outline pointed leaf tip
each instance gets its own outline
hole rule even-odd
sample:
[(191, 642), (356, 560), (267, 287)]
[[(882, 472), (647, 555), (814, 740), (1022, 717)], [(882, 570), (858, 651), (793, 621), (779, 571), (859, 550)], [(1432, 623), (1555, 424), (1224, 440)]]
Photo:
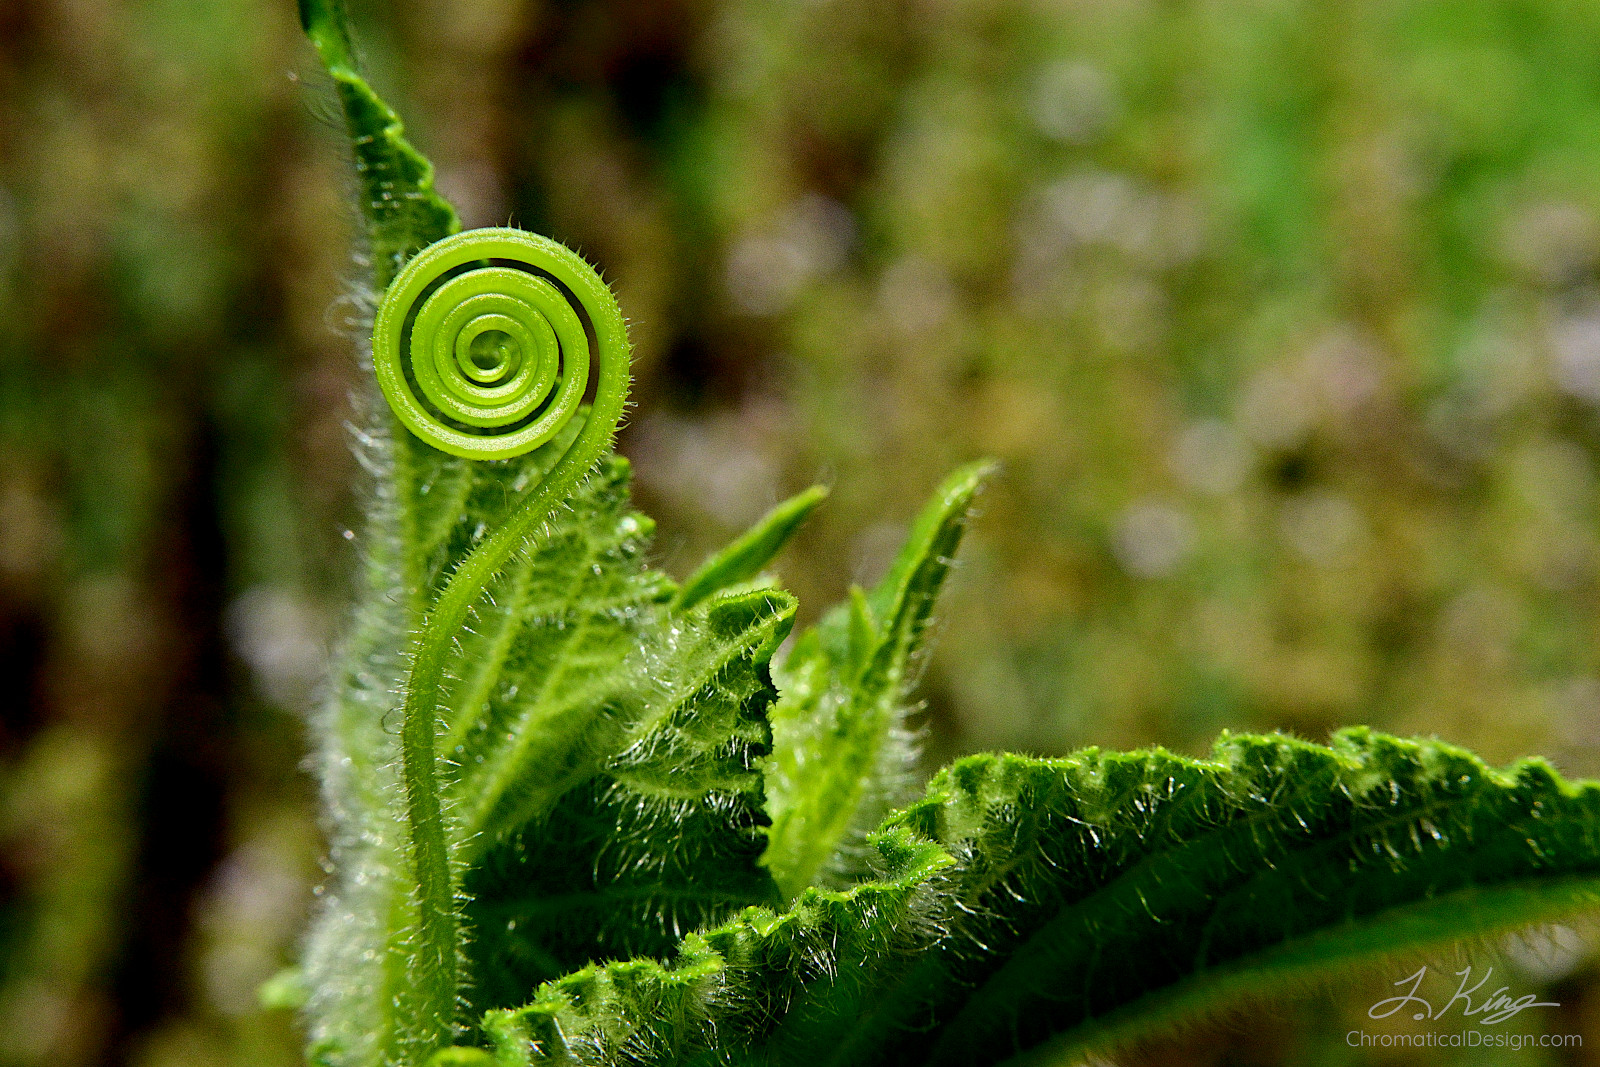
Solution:
[(779, 673), (781, 696), (773, 712), (773, 755), (766, 768), (770, 826), (765, 863), (789, 900), (813, 883), (842, 883), (852, 875), (854, 847), (890, 805), (902, 800), (917, 753), (905, 725), (918, 667), (925, 657), (933, 612), (965, 530), (975, 496), (996, 466), (979, 460), (948, 475), (924, 507), (885, 578), (869, 594), (853, 588), (848, 602), (833, 609), (820, 624), (800, 637)]
[(676, 608), (686, 611), (714, 593), (754, 579), (776, 556), (807, 517), (828, 495), (827, 487), (815, 485), (775, 506), (745, 533), (708, 559), (684, 584), (677, 597)]

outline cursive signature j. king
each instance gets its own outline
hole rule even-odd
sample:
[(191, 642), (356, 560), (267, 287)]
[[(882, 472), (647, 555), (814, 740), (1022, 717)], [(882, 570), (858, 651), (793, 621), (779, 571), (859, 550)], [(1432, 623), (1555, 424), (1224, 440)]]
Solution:
[(1429, 970), (1424, 965), (1412, 975), (1397, 981), (1393, 985), (1407, 989), (1403, 994), (1377, 1001), (1367, 1012), (1371, 1019), (1384, 1019), (1408, 1008), (1414, 1009), (1412, 1018), (1417, 1021), (1441, 1018), (1460, 1002), (1462, 1015), (1469, 1018), (1478, 1016), (1481, 1023), (1493, 1025), (1506, 1020), (1529, 1008), (1560, 1007), (1560, 1003), (1539, 1001), (1534, 993), (1515, 998), (1508, 995), (1509, 986), (1503, 986), (1485, 995), (1482, 1001), (1474, 1005), (1472, 998), (1489, 980), (1494, 970), (1490, 967), (1477, 983), (1467, 988), (1472, 979), (1471, 966), (1455, 973), (1460, 980), (1454, 995), (1437, 1011), (1429, 1001), (1416, 993)]

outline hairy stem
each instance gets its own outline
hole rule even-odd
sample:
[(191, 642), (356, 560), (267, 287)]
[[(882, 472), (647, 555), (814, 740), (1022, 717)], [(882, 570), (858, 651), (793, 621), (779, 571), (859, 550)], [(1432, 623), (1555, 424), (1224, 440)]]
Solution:
[[(451, 868), (449, 839), (440, 805), (436, 741), (445, 662), (474, 602), (512, 555), (605, 454), (624, 410), (629, 379), (625, 343), (622, 359), (608, 359), (607, 345), (602, 346), (594, 403), (582, 431), (548, 474), (532, 489), (505, 522), (464, 559), (437, 600), (417, 640), (407, 686), (402, 733), (403, 776), (418, 889), (417, 1028), (430, 1044), (441, 1047), (453, 1038), (458, 986), (456, 959), (458, 943), (455, 881)], [(620, 315), (614, 325), (617, 335), (622, 334)]]

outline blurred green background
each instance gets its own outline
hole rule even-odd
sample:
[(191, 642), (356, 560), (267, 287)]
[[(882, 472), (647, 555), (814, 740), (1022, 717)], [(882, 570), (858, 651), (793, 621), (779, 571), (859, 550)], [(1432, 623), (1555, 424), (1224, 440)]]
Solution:
[[(1285, 728), (1319, 740), (1341, 722), (1444, 736), (1498, 761), (1537, 750), (1573, 774), (1600, 774), (1600, 3), (1546, 0), (371, 0), (354, 5), (374, 82), (397, 103), (468, 226), (511, 222), (561, 238), (603, 266), (633, 323), (637, 406), (619, 447), (636, 461), (638, 502), (660, 520), (659, 560), (680, 575), (779, 498), (820, 478), (835, 494), (781, 562), (807, 618), (881, 570), (923, 495), (957, 462), (985, 453), (1005, 461), (967, 545), (925, 688), (929, 762), (984, 747), (1057, 754), (1087, 744), (1203, 750), (1222, 727)], [(299, 1061), (292, 1019), (256, 1009), (256, 986), (288, 961), (321, 870), (314, 787), (301, 769), (302, 724), (350, 590), (361, 481), (347, 442), (361, 268), (349, 251), (356, 218), (333, 100), (285, 0), (6, 0), (0, 4), (0, 685), (0, 1064), (286, 1067)], [(1516, 1024), (1585, 1035), (1587, 1050), (1359, 1053), (1341, 1036), (1399, 973), (1357, 977), (1130, 1051), (1123, 1064), (1600, 1063), (1600, 963), (1565, 935), (1513, 944), (1497, 964), (1565, 1007)]]

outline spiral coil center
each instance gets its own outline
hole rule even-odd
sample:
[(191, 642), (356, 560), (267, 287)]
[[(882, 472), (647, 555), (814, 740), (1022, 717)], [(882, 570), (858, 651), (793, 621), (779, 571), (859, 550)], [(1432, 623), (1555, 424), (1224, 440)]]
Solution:
[(513, 371), (521, 358), (521, 349), (512, 335), (492, 325), (480, 325), (480, 329), (471, 335), (467, 345), (468, 361), (462, 364), (463, 372), (486, 385), (496, 383)]
[[(374, 331), (374, 366), (383, 395), (402, 422), (417, 436), (444, 451), (474, 459), (506, 458), (527, 452), (550, 439), (577, 411), (588, 382), (592, 346), (584, 323), (621, 322), (610, 292), (583, 259), (553, 241), (517, 230), (497, 228), (462, 232), (426, 248), (408, 263), (384, 294)], [(597, 337), (602, 349), (620, 344), (625, 359), (626, 338)]]

